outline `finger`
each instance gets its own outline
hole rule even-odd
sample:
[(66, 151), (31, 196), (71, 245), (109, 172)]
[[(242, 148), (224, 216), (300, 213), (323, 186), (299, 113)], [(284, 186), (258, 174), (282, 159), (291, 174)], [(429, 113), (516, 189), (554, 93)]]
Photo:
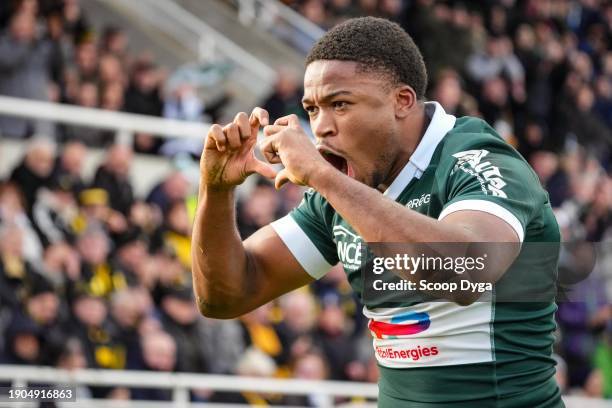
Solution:
[(298, 127), (300, 126), (299, 122), (299, 118), (295, 114), (291, 114), (277, 119), (274, 123), (274, 125), (288, 126), (293, 127)]
[(242, 139), (246, 139), (250, 137), (251, 133), (251, 128), (249, 118), (246, 113), (241, 112), (236, 115), (234, 122), (237, 125), (239, 134)]
[(268, 112), (264, 109), (259, 107), (255, 107), (252, 112), (249, 120), (251, 127), (260, 126), (265, 126), (269, 124), (269, 116)]
[(282, 186), (288, 182), (290, 182), (289, 173), (287, 169), (285, 169), (287, 168), (283, 169), (279, 172), (278, 173), (275, 178), (275, 187), (278, 191)]
[(298, 116), (294, 114), (288, 116), (288, 126), (294, 128), (298, 128), (302, 125), (300, 125), (300, 121)]
[(262, 154), (267, 161), (272, 164), (281, 163), (281, 161), (276, 149), (275, 144), (277, 139), (273, 137), (269, 137), (262, 140), (259, 145), (259, 148)]
[(230, 149), (237, 149), (241, 145), (241, 141), (238, 128), (236, 124), (232, 122), (224, 127), (223, 130), (228, 142)]
[(227, 141), (222, 129), (220, 125), (215, 124), (210, 127), (207, 137), (206, 144), (206, 149), (212, 149), (216, 147), (217, 150), (221, 152), (225, 150), (225, 146)]
[(264, 136), (270, 136), (280, 132), (281, 131), (287, 128), (285, 127), (287, 126), (275, 125), (267, 125), (269, 126), (265, 126), (263, 130)]
[(259, 174), (269, 179), (274, 179), (277, 174), (276, 170), (270, 165), (265, 163), (258, 159), (253, 156), (253, 158), (249, 164), (247, 171)]

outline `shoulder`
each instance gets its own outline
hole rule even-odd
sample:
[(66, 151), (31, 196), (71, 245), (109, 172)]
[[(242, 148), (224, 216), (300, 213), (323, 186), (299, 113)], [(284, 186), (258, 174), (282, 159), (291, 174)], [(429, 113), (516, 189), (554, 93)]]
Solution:
[(466, 150), (488, 148), (493, 151), (509, 154), (521, 158), (520, 154), (510, 145), (486, 122), (479, 118), (466, 116), (458, 118), (453, 129), (447, 133), (444, 139), (444, 151), (452, 154)]
[(503, 161), (505, 165), (514, 168), (521, 168), (525, 171), (532, 172), (531, 167), (519, 152), (509, 144), (487, 123), (481, 119), (473, 117), (462, 117), (457, 120), (453, 129), (447, 133), (442, 142), (439, 150), (437, 162), (439, 168), (455, 167), (459, 164), (466, 163), (476, 166), (485, 159), (498, 161)]

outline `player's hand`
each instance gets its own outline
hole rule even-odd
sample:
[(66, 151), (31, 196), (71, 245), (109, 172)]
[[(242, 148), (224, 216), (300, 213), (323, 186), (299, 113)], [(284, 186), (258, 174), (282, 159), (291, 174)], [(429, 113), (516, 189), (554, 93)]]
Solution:
[(269, 121), (268, 112), (258, 107), (253, 110), (250, 116), (243, 112), (237, 114), (231, 123), (223, 127), (217, 124), (212, 125), (207, 135), (200, 163), (201, 181), (205, 186), (216, 189), (229, 189), (240, 184), (251, 174), (257, 173), (267, 178), (272, 178), (276, 177), (276, 171), (268, 164), (257, 159), (254, 154), (254, 147), (256, 143), (259, 127), (267, 125)]
[(281, 163), (286, 167), (275, 176), (275, 185), (277, 189), (289, 181), (295, 184), (311, 186), (312, 178), (315, 172), (327, 166), (331, 166), (320, 154), (308, 136), (302, 128), (296, 115), (289, 115), (276, 120), (274, 125), (264, 126), (265, 139), (260, 143), (260, 148), (265, 158), (271, 163)]

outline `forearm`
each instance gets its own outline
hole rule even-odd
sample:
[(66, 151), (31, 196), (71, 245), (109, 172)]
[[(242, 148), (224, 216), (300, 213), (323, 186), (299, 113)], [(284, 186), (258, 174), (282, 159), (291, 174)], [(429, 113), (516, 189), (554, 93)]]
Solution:
[(249, 262), (236, 226), (234, 195), (234, 190), (212, 190), (201, 186), (192, 235), (192, 260), (193, 280), (198, 306), (202, 314), (215, 317), (233, 313), (232, 309), (244, 292)]
[(358, 233), (367, 242), (427, 243), (432, 242), (472, 242), (475, 238), (469, 230), (460, 226), (441, 223), (437, 220), (414, 211), (384, 196), (377, 190), (334, 170), (330, 171), (326, 169), (315, 178), (311, 186), (322, 195), (332, 206)]

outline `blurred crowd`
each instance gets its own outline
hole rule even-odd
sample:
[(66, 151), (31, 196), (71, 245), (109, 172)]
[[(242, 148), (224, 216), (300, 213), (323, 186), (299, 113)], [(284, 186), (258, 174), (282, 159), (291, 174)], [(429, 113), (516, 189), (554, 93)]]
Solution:
[[(150, 135), (138, 135), (132, 148), (113, 144), (113, 135), (85, 127), (59, 127), (0, 116), (0, 134), (15, 138), (46, 134), (54, 138), (31, 137), (23, 159), (0, 185), (0, 363), (56, 366), (67, 369), (94, 368), (212, 373), (289, 378), (377, 381), (377, 371), (364, 318), (342, 270), (337, 267), (315, 284), (287, 295), (236, 320), (221, 321), (204, 318), (197, 312), (190, 284), (190, 238), (196, 188), (184, 172), (174, 171), (142, 198), (134, 193), (132, 168), (136, 152), (156, 153), (162, 143)], [(608, 262), (599, 262), (596, 268), (610, 267), (612, 224), (611, 128), (612, 124), (612, 2), (592, 0), (482, 1), (386, 0), (309, 0), (285, 2), (325, 29), (349, 17), (368, 14), (387, 17), (400, 23), (414, 38), (424, 54), (430, 75), (429, 97), (440, 102), (449, 114), (482, 116), (529, 160), (550, 196), (565, 242), (598, 242)], [(167, 117), (201, 120), (204, 106), (189, 86), (176, 87), (176, 94), (164, 93), (165, 73), (148, 54), (133, 56), (128, 51), (129, 38), (120, 27), (107, 27), (99, 37), (90, 26), (78, 0), (23, 0), (0, 2), (0, 94)], [(612, 282), (590, 280), (577, 287), (582, 300), (559, 304), (557, 341), (558, 379), (565, 392), (612, 399)], [(303, 190), (290, 184), (280, 192), (261, 179), (239, 192), (237, 215), (239, 230), (243, 238), (291, 210), (301, 199)], [(281, 67), (275, 89), (262, 103), (273, 119), (294, 112), (302, 117), (300, 76)], [(317, 394), (300, 398), (258, 393), (214, 393), (204, 387), (192, 393), (192, 400), (317, 406)], [(95, 387), (78, 389), (82, 396), (169, 400), (171, 394), (165, 390)], [(106, 157), (91, 179), (83, 178), (86, 153), (97, 145), (106, 147)], [(574, 259), (567, 253), (561, 258), (560, 268), (573, 269)]]
[[(193, 187), (184, 173), (176, 171), (168, 175), (142, 199), (135, 196), (130, 176), (134, 158), (132, 148), (121, 145), (111, 145), (91, 181), (82, 178), (83, 166), (89, 148), (81, 142), (71, 141), (60, 146), (46, 137), (29, 139), (23, 159), (0, 186), (0, 364), (49, 365), (69, 369), (96, 368), (231, 374), (287, 378), (377, 380), (359, 307), (341, 269), (336, 268), (325, 278), (311, 287), (292, 293), (237, 320), (221, 321), (204, 318), (198, 312), (191, 287), (190, 238), (194, 204)], [(286, 213), (301, 200), (303, 189), (292, 185), (279, 193), (266, 181), (258, 181), (241, 193), (237, 213), (240, 233), (244, 237)], [(194, 393), (193, 399), (198, 401), (255, 402), (260, 398), (284, 404), (316, 404), (317, 396), (301, 399), (283, 398), (279, 395), (221, 394), (202, 389)], [(170, 391), (94, 387), (80, 390), (82, 396), (163, 400), (171, 397)]]
[[(70, 104), (84, 107), (194, 121), (215, 120), (226, 100), (225, 96), (205, 106), (194, 85), (184, 81), (169, 84), (167, 70), (157, 64), (151, 52), (145, 49), (133, 54), (129, 47), (129, 38), (122, 26), (106, 25), (99, 33), (94, 29), (79, 0), (7, 0), (0, 3), (0, 94), (17, 97)], [(0, 116), (0, 131), (4, 137), (23, 138), (38, 134), (51, 135), (61, 142), (80, 140), (91, 146), (108, 146), (114, 139), (114, 132), (78, 125), (57, 126), (50, 122)], [(135, 136), (134, 147), (137, 152), (158, 153), (163, 140), (142, 132)]]

